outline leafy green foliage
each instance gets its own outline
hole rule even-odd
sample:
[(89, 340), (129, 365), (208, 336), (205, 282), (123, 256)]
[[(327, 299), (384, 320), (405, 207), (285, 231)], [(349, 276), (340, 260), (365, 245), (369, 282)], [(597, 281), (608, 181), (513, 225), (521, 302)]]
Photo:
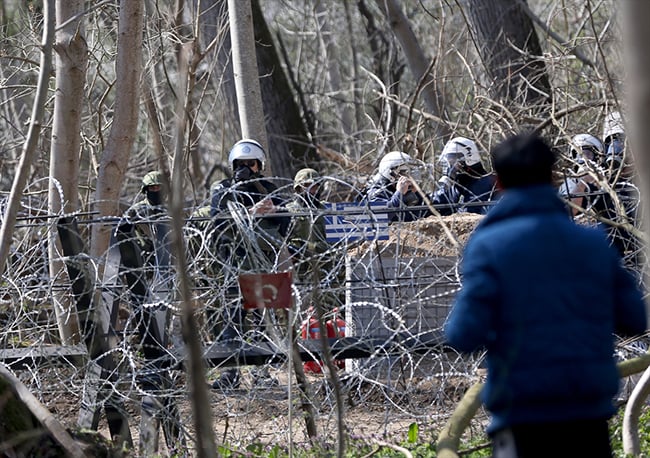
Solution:
[[(619, 408), (616, 416), (610, 421), (610, 439), (614, 457), (621, 458), (627, 458), (627, 455), (623, 451), (622, 437), (623, 419), (625, 404)], [(643, 408), (639, 420), (639, 435), (641, 456), (650, 456), (650, 407), (647, 403)]]

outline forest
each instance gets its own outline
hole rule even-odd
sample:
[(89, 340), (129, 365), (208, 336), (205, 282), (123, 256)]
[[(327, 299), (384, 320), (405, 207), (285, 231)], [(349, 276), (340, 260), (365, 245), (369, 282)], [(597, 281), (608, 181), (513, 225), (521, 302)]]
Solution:
[[(482, 355), (465, 356), (441, 350), (435, 338), (459, 286), (458, 258), (479, 217), (468, 213), (384, 226), (385, 239), (337, 242), (329, 248), (329, 260), (315, 285), (294, 277), (295, 313), (265, 315), (267, 326), (279, 331), (252, 366), (264, 366), (283, 386), (264, 391), (251, 386), (252, 368), (236, 396), (210, 389), (212, 379), (234, 362), (211, 347), (209, 315), (230, 292), (218, 273), (232, 270), (231, 264), (212, 265), (208, 234), (191, 225), (218, 182), (232, 177), (231, 148), (242, 138), (256, 139), (267, 154), (263, 174), (276, 184), (283, 199), (292, 194), (295, 172), (308, 166), (321, 174), (322, 199), (333, 205), (356, 201), (388, 152), (401, 151), (418, 163), (418, 187), (433, 193), (443, 173), (440, 158), (446, 142), (457, 136), (473, 139), (489, 172), (489, 151), (508, 136), (525, 131), (537, 132), (560, 153), (562, 169), (571, 170), (578, 162), (571, 152), (575, 135), (588, 133), (603, 142), (607, 116), (619, 112), (627, 139), (625, 152), (640, 199), (638, 220), (621, 216), (605, 222), (632, 234), (636, 243), (624, 254), (646, 292), (647, 147), (650, 137), (650, 62), (647, 56), (649, 3), (626, 0), (5, 0), (0, 5), (0, 188), (2, 216), (0, 231), (0, 316), (2, 320), (0, 375), (36, 418), (0, 423), (0, 445), (15, 456), (39, 456), (38, 447), (62, 447), (64, 456), (310, 456), (488, 456), (487, 415), (476, 402)], [(138, 249), (119, 231), (127, 209), (142, 198), (144, 176), (160, 170), (170, 216), (165, 222), (167, 264), (154, 266), (162, 285), (144, 283), (141, 298), (131, 272), (143, 267)], [(618, 341), (625, 401), (610, 431), (617, 453), (637, 456), (650, 451), (647, 432), (638, 433), (648, 375), (647, 345), (644, 340)], [(300, 347), (300, 332), (315, 312), (324, 327), (328, 311), (309, 301), (330, 294), (348, 321), (349, 347)], [(321, 374), (304, 374), (300, 357), (327, 363)], [(251, 267), (253, 273), (283, 271), (280, 251), (273, 262)], [(590, 225), (599, 219), (589, 208), (576, 208), (576, 220)], [(89, 452), (88, 431), (98, 431), (95, 441), (108, 443), (102, 452)], [(254, 224), (233, 212), (232, 217), (244, 233)], [(605, 180), (602, 193), (617, 194), (612, 184)], [(312, 226), (323, 215), (309, 214)], [(27, 439), (11, 442), (19, 431)]]

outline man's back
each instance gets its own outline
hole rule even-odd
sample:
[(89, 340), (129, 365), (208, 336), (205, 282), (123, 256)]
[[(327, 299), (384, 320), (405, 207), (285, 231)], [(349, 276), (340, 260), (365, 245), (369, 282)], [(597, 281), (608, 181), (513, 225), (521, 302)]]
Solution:
[[(452, 347), (465, 352), (487, 348), (487, 380), (481, 396), (493, 418), (487, 430), (493, 440), (493, 454), (496, 458), (519, 456), (573, 456), (612, 457), (607, 420), (616, 412), (612, 401), (618, 390), (619, 377), (614, 356), (614, 333), (629, 335), (642, 334), (646, 328), (646, 310), (642, 292), (630, 272), (623, 268), (618, 253), (610, 247), (603, 232), (577, 225), (570, 220), (564, 204), (553, 186), (553, 170), (558, 156), (544, 140), (530, 133), (509, 137), (493, 149), (491, 155), (500, 186), (504, 189), (501, 199), (483, 219), (468, 242), (462, 260), (462, 286), (445, 327), (446, 340)], [(564, 445), (559, 451), (550, 436)]]
[(640, 297), (632, 276), (621, 268), (619, 258), (599, 230), (578, 226), (569, 219), (564, 206), (552, 187), (544, 187), (509, 191), (481, 223), (468, 243), (463, 259), (463, 288), (456, 301), (457, 314), (446, 329), (449, 344), (460, 350), (469, 352), (484, 345), (488, 351), (488, 379), (485, 395), (486, 406), (496, 412), (493, 429), (512, 422), (571, 419), (572, 415), (596, 418), (613, 414), (611, 401), (618, 388), (618, 377), (613, 356), (613, 332), (637, 334), (645, 330), (645, 319), (638, 306)]

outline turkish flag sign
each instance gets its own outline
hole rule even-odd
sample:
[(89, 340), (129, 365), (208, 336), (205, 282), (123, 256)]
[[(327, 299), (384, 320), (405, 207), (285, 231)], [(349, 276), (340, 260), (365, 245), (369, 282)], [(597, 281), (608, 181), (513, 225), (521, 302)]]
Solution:
[(243, 305), (244, 309), (266, 308), (278, 308), (287, 309), (291, 307), (292, 281), (292, 271), (271, 273), (240, 274), (238, 279), (243, 300)]

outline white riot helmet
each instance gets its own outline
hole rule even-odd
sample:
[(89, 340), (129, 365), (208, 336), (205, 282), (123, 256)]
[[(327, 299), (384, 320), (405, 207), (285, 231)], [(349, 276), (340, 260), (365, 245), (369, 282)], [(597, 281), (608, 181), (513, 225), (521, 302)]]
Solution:
[(584, 133), (582, 134), (578, 134), (573, 137), (571, 143), (571, 151), (573, 159), (580, 163), (583, 163), (585, 159), (595, 162), (599, 161), (605, 153), (603, 144), (599, 139), (592, 135)]
[(381, 160), (378, 169), (379, 174), (385, 178), (391, 180), (395, 179), (400, 174), (404, 174), (409, 172), (410, 166), (414, 164), (414, 162), (410, 155), (400, 151), (393, 151), (386, 154)]
[(260, 171), (264, 170), (266, 158), (264, 150), (260, 144), (256, 141), (251, 139), (241, 139), (230, 149), (228, 160), (231, 170), (234, 170), (234, 160), (246, 160), (253, 159), (260, 162)]
[(439, 157), (439, 162), (442, 167), (442, 172), (444, 176), (454, 179), (459, 173), (463, 173), (464, 166), (472, 166), (481, 162), (479, 151), (475, 142), (465, 137), (455, 137), (446, 143)]
[(459, 160), (464, 162), (467, 166), (471, 166), (480, 163), (481, 160), (477, 145), (474, 141), (464, 137), (455, 137), (445, 144), (439, 160), (446, 161), (453, 160), (454, 162)]
[(603, 133), (605, 152), (605, 166), (612, 172), (617, 170), (622, 166), (625, 161), (625, 133), (622, 118), (620, 112), (616, 111), (608, 114), (605, 118), (603, 129)]

